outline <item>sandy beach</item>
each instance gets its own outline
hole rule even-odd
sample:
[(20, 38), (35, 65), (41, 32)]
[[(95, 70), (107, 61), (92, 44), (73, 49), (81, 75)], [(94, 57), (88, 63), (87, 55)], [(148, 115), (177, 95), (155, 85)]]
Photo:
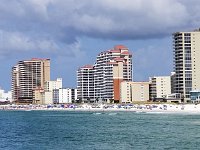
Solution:
[(62, 105), (15, 105), (11, 104), (13, 105), (2, 105), (0, 106), (0, 110), (13, 110), (32, 111), (38, 110), (55, 111), (94, 111), (98, 112), (103, 111), (125, 111), (141, 113), (146, 113), (144, 112), (151, 113), (199, 113), (200, 115), (200, 104), (194, 105), (196, 104), (145, 104), (141, 105), (137, 104), (84, 104), (78, 105), (74, 104)]

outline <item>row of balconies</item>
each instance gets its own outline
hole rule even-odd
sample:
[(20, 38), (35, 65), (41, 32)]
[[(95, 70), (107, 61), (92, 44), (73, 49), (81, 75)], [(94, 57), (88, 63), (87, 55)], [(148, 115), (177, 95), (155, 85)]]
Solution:
[(184, 64), (183, 63), (183, 59), (181, 59), (177, 60), (179, 59), (173, 61), (173, 62), (178, 65)]
[(77, 92), (86, 93), (94, 93), (94, 90), (77, 90)]
[(78, 82), (78, 87), (79, 85), (82, 86), (86, 86), (91, 85), (89, 86), (94, 86), (94, 83), (90, 82), (91, 83), (85, 82)]
[(176, 65), (175, 70), (183, 70), (183, 66), (177, 66)]
[(183, 60), (183, 55), (182, 54), (180, 55), (174, 55), (174, 60), (179, 60), (179, 59)]
[(86, 80), (90, 79), (91, 80), (95, 78), (92, 76), (78, 76), (77, 79), (80, 80)]
[(183, 49), (180, 49), (172, 51), (175, 53), (173, 54), (183, 54)]
[(183, 53), (182, 52), (179, 52), (175, 53), (174, 57), (176, 57), (174, 58), (178, 57), (182, 56), (183, 58)]
[[(78, 83), (77, 87), (78, 86), (79, 87), (83, 87), (86, 88), (84, 87), (92, 88), (94, 87), (94, 84), (90, 84), (82, 83)], [(90, 87), (88, 87), (88, 86), (89, 86)]]
[(179, 57), (177, 58), (182, 57), (185, 55), (183, 53), (179, 52), (175, 54), (174, 53), (173, 58), (176, 58)]
[(179, 46), (175, 46), (174, 44), (173, 49), (173, 51), (178, 51), (183, 50), (183, 45)]

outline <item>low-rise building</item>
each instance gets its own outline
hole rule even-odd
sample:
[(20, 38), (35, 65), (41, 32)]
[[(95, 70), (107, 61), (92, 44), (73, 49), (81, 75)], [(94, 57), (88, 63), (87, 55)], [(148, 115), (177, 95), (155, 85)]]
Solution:
[(53, 104), (53, 91), (45, 91), (44, 94), (44, 104)]
[(53, 92), (53, 102), (54, 104), (58, 104), (59, 102), (59, 104), (68, 103), (73, 103), (77, 98), (77, 89), (69, 88), (61, 88), (59, 89), (54, 89)]
[(7, 101), (11, 102), (12, 100), (12, 95), (11, 91), (5, 92), (6, 91), (0, 88), (0, 101)]
[(53, 91), (53, 89), (57, 89), (62, 88), (62, 78), (58, 78), (54, 81), (46, 81), (44, 85), (44, 90), (47, 91)]
[(130, 103), (138, 101), (148, 101), (149, 99), (149, 82), (128, 82), (124, 81), (126, 82), (122, 82), (120, 88), (121, 86), (120, 91), (120, 103)]
[(154, 100), (158, 99), (162, 99), (166, 97), (166, 95), (171, 94), (171, 77), (169, 76), (153, 76), (155, 77), (151, 77), (149, 78), (150, 86), (149, 90), (150, 90), (149, 92), (150, 96), (150, 100), (156, 101)]
[(200, 91), (198, 90), (193, 90), (195, 91), (190, 91), (190, 98), (192, 103), (200, 103)]
[(179, 93), (174, 93), (166, 95), (165, 99), (164, 97), (163, 100), (164, 102), (177, 103), (181, 103), (181, 94)]
[(44, 99), (44, 89), (40, 87), (41, 88), (37, 88), (33, 89), (33, 94), (34, 92), (33, 96), (34, 94), (33, 100), (33, 104), (45, 104)]
[(57, 78), (57, 80), (53, 81), (46, 81), (44, 85), (44, 88), (39, 87), (34, 89), (33, 91), (34, 95), (33, 102), (35, 104), (53, 104), (53, 91), (54, 89), (58, 89), (62, 88), (62, 78)]
[(53, 101), (53, 90), (62, 88), (62, 78), (57, 78), (57, 79), (53, 81), (49, 81), (45, 82), (44, 88), (45, 86), (45, 92), (44, 97), (45, 101), (44, 99), (45, 104), (51, 104), (55, 103)]

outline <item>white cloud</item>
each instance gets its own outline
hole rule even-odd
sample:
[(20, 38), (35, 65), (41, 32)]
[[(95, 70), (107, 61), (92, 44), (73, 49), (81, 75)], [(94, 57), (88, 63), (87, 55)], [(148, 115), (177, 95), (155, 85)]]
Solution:
[[(131, 42), (136, 44), (143, 39), (162, 38), (166, 36), (170, 36), (172, 32), (187, 30), (192, 30), (199, 27), (200, 21), (200, 15), (199, 11), (200, 5), (200, 0), (1, 0), (0, 7), (0, 60), (4, 58), (6, 63), (10, 66), (18, 60), (27, 57), (47, 57), (52, 58), (52, 64), (56, 70), (61, 70), (52, 72), (58, 74), (63, 71), (63, 77), (75, 73), (76, 67), (85, 63), (92, 63), (89, 57), (95, 58), (97, 52), (102, 45), (108, 45), (111, 43), (122, 43)], [(161, 44), (158, 46), (148, 47), (151, 43), (140, 43), (140, 49), (134, 53), (134, 70), (137, 79), (141, 79), (147, 77), (153, 73), (157, 74), (160, 72), (166, 73), (167, 68), (171, 67), (172, 60), (164, 61), (166, 58), (171, 56), (169, 51), (173, 51), (169, 40), (168, 42), (169, 47), (165, 49), (166, 45)], [(64, 70), (62, 64), (71, 64), (66, 66)], [(130, 49), (135, 49), (135, 45), (131, 45)], [(84, 47), (81, 43), (81, 40), (84, 40)], [(68, 82), (72, 81), (69, 77)], [(164, 47), (165, 51), (161, 52)], [(93, 40), (85, 40), (87, 38)], [(157, 65), (157, 69), (153, 66)], [(159, 54), (159, 59), (156, 58)], [(5, 70), (10, 70), (5, 67)], [(96, 40), (98, 38), (102, 41)], [(114, 46), (110, 45), (108, 48)], [(138, 41), (132, 41), (136, 39)]]
[(78, 59), (86, 54), (80, 50), (80, 43), (77, 41), (70, 44), (62, 43), (52, 40), (54, 39), (48, 38), (38, 38), (38, 39), (22, 33), (18, 32), (7, 32), (0, 30), (0, 49), (1, 59), (4, 58), (3, 56), (13, 55), (21, 53), (22, 54), (27, 53), (30, 51), (37, 53), (42, 53), (48, 55), (52, 54), (56, 56), (59, 55), (60, 55), (63, 57), (71, 57), (74, 59)]

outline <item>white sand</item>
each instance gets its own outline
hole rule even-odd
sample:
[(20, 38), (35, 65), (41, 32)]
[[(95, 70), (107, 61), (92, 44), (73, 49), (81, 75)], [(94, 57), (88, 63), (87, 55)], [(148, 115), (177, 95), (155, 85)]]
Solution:
[(66, 105), (66, 108), (59, 107), (59, 105), (53, 107), (48, 108), (47, 105), (0, 105), (0, 110), (21, 110), (25, 111), (38, 110), (47, 110), (51, 111), (55, 110), (76, 111), (92, 111), (96, 112), (101, 111), (127, 111), (131, 112), (131, 111), (139, 113), (193, 113), (200, 114), (200, 104), (197, 105), (193, 104), (157, 104), (135, 105), (131, 105), (113, 104), (92, 104), (94, 105), (87, 104), (84, 104), (80, 105), (68, 105), (68, 108)]

